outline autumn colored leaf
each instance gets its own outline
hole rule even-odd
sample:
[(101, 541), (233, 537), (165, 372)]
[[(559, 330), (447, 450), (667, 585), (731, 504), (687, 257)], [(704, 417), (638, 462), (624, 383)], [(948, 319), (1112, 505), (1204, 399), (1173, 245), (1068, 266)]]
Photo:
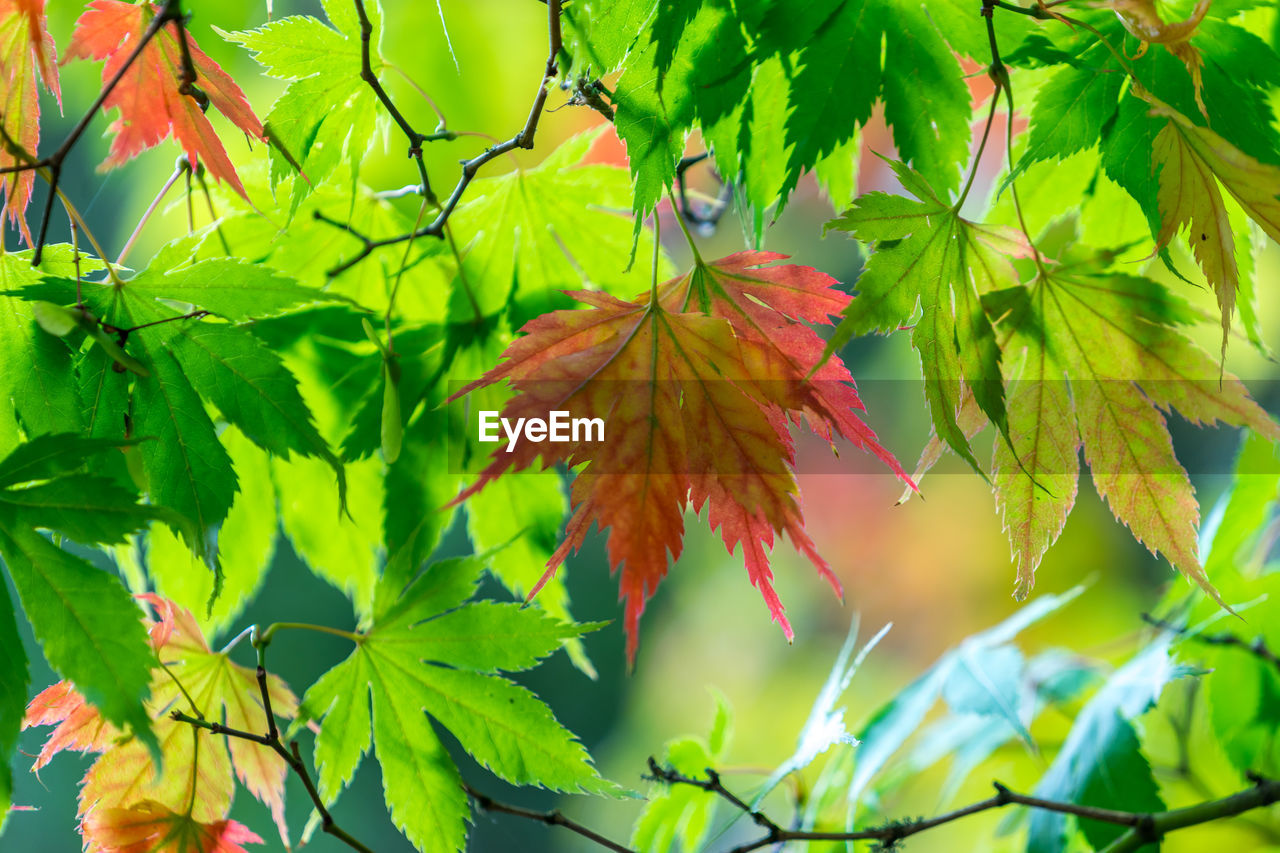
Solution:
[(1212, 5), (1212, 0), (1200, 0), (1186, 21), (1165, 22), (1156, 8), (1155, 0), (1112, 0), (1111, 6), (1129, 32), (1141, 39), (1142, 44), (1137, 56), (1141, 56), (1151, 44), (1162, 44), (1173, 56), (1183, 62), (1192, 78), (1196, 102), (1202, 113), (1207, 113), (1202, 96), (1202, 70), (1204, 61), (1199, 51), (1191, 44), (1190, 40)]
[[(183, 52), (177, 24), (169, 21), (144, 47), (103, 103), (103, 109), (118, 108), (121, 115), (108, 128), (115, 136), (103, 168), (116, 168), (172, 134), (193, 164), (202, 161), (210, 174), (245, 196), (245, 190), (223, 146), (203, 112), (210, 104), (253, 139), (265, 139), (262, 123), (253, 112), (239, 86), (200, 49), (189, 32), (185, 33), (187, 48), (197, 78), (193, 83), (183, 82)], [(104, 86), (124, 67), (158, 10), (153, 4), (136, 5), (118, 0), (94, 0), (77, 22), (66, 57), (105, 60), (102, 77)]]
[(461, 501), (501, 475), (536, 463), (582, 465), (571, 490), (573, 512), (562, 543), (549, 562), (546, 578), (579, 546), (593, 523), (609, 531), (608, 548), (613, 569), (621, 568), (620, 597), (625, 599), (629, 658), (635, 659), (640, 615), (673, 559), (681, 555), (684, 509), (708, 510), (708, 521), (732, 554), (741, 543), (749, 576), (789, 639), (794, 635), (773, 587), (768, 554), (776, 534), (786, 533), (838, 592), (838, 583), (805, 531), (793, 469), (794, 447), (787, 422), (804, 420), (816, 434), (830, 441), (837, 434), (877, 456), (904, 481), (908, 476), (855, 412), (864, 409), (847, 370), (836, 358), (822, 363), (824, 340), (801, 322), (827, 323), (850, 302), (831, 278), (807, 266), (763, 266), (787, 256), (765, 252), (741, 252), (707, 264), (699, 260), (692, 270), (629, 302), (594, 291), (571, 294), (591, 310), (558, 310), (531, 321), (505, 353), (505, 361), (458, 394), (508, 379), (519, 393), (502, 410), (506, 419), (548, 417), (552, 410), (570, 411), (575, 418), (601, 418), (605, 424), (605, 441), (523, 442), (499, 449), (476, 483), (457, 498)]
[[(57, 725), (37, 757), (33, 770), (43, 767), (58, 751), (67, 750), (101, 753), (82, 781), (79, 810), (88, 853), (112, 853), (117, 850), (234, 852), (234, 842), (258, 840), (237, 824), (226, 822), (237, 777), (252, 795), (269, 807), (284, 842), (288, 841), (283, 794), (287, 765), (275, 753), (247, 740), (219, 738), (168, 717), (173, 709), (223, 723), (233, 729), (257, 731), (264, 728), (265, 719), (255, 670), (231, 663), (228, 652), (211, 652), (191, 612), (157, 596), (145, 594), (142, 598), (155, 609), (157, 618), (148, 621), (149, 640), (161, 665), (153, 669), (150, 697), (146, 705), (160, 744), (163, 772), (158, 776), (149, 751), (136, 739), (119, 739), (119, 732), (102, 720), (68, 683), (62, 682), (40, 693), (28, 707), (23, 727)], [(297, 699), (277, 677), (267, 677), (273, 710), (287, 718), (296, 714)], [(153, 834), (167, 825), (166, 846), (152, 847)]]
[(1159, 171), (1158, 205), (1162, 224), (1156, 242), (1163, 249), (1185, 226), (1194, 255), (1216, 295), (1221, 309), (1224, 350), (1240, 281), (1234, 231), (1219, 183), (1272, 240), (1280, 240), (1280, 168), (1255, 160), (1212, 131), (1194, 124), (1184, 115), (1149, 95), (1153, 116), (1169, 118), (1156, 137), (1152, 149), (1152, 162)]
[(29, 704), (23, 720), (23, 728), (51, 725), (56, 726), (43, 745), (32, 767), (32, 772), (38, 772), (59, 752), (65, 750), (98, 753), (106, 752), (121, 733), (103, 718), (95, 707), (86, 703), (83, 697), (69, 682), (63, 681), (55, 684), (40, 692)]
[[(31, 157), (36, 157), (40, 138), (37, 76), (62, 104), (57, 65), (56, 47), (46, 28), (44, 0), (0, 0), (0, 125), (7, 143), (0, 146), (0, 169), (20, 165), (24, 158), (10, 150), (11, 143)], [(31, 240), (24, 214), (31, 198), (35, 177), (33, 169), (6, 175), (2, 192), (9, 223), (18, 227), (29, 245)]]
[(1271, 440), (1280, 439), (1280, 428), (1249, 396), (1246, 387), (1185, 337), (1177, 327), (1197, 320), (1196, 312), (1161, 286), (1146, 279), (1099, 271), (1084, 261), (1045, 271), (1029, 284), (991, 295), (989, 308), (1000, 313), (1011, 336), (1005, 353), (1019, 356), (1021, 370), (1010, 374), (1010, 448), (997, 445), (993, 478), (997, 503), (1019, 564), (1015, 597), (1023, 598), (1034, 583), (1034, 572), (1046, 548), (1056, 540), (1075, 501), (1080, 447), (1098, 493), (1138, 540), (1218, 598), (1198, 555), (1196, 538), (1199, 510), (1189, 476), (1175, 457), (1165, 415), (1173, 410), (1193, 424), (1246, 426)]
[(94, 811), (85, 818), (83, 828), (86, 839), (91, 839), (105, 853), (246, 853), (240, 843), (262, 843), (262, 839), (240, 823), (228, 819), (203, 824), (153, 801), (144, 801), (129, 808), (108, 808)]

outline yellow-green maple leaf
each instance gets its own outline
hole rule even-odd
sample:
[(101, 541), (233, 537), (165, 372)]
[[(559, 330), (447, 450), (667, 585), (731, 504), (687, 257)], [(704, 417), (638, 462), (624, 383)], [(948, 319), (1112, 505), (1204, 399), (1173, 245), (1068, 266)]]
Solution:
[[(145, 745), (136, 738), (123, 739), (65, 681), (43, 692), (29, 705), (24, 727), (58, 724), (38, 758), (36, 769), (64, 748), (101, 753), (83, 779), (79, 808), (87, 853), (113, 850), (113, 835), (125, 824), (172, 824), (194, 838), (225, 826), (237, 779), (271, 810), (283, 841), (289, 843), (284, 817), (284, 782), (288, 769), (280, 756), (258, 744), (240, 739), (224, 739), (170, 718), (169, 713), (176, 710), (245, 731), (265, 731), (266, 721), (255, 670), (231, 663), (228, 653), (210, 650), (191, 612), (157, 596), (141, 596), (156, 609), (158, 619), (149, 623), (151, 642), (159, 662), (152, 674), (151, 695), (147, 705), (161, 749), (164, 765), (158, 769)], [(267, 676), (273, 711), (288, 718), (296, 715), (297, 699), (278, 677)], [(119, 820), (88, 819), (109, 812)]]
[(997, 443), (993, 478), (997, 502), (1018, 563), (1016, 597), (1026, 596), (1044, 551), (1058, 538), (1075, 499), (1081, 447), (1098, 493), (1138, 540), (1218, 598), (1197, 555), (1196, 536), (1200, 513), (1188, 475), (1175, 457), (1164, 415), (1174, 410), (1193, 424), (1245, 426), (1273, 440), (1280, 439), (1280, 428), (1249, 396), (1243, 384), (1231, 374), (1220, 374), (1212, 359), (1175, 328), (1196, 318), (1195, 311), (1155, 283), (1143, 278), (1094, 272), (1085, 265), (1048, 269), (1027, 285), (997, 294), (1011, 336), (1005, 345), (1006, 357), (1022, 352), (1021, 372), (1010, 375), (1010, 448)]
[(1163, 249), (1185, 225), (1192, 250), (1206, 278), (1215, 291), (1222, 314), (1224, 350), (1239, 283), (1239, 270), (1236, 258), (1236, 243), (1225, 200), (1219, 189), (1219, 183), (1270, 238), (1280, 241), (1280, 169), (1252, 158), (1208, 128), (1202, 127), (1154, 97), (1145, 95), (1153, 105), (1152, 115), (1169, 118), (1153, 143), (1152, 158), (1159, 171), (1158, 205), (1162, 224), (1156, 241)]

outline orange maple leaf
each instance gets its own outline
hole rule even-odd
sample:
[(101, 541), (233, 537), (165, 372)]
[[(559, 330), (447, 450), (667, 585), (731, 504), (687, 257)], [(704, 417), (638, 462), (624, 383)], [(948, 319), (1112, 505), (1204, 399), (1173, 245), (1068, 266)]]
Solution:
[(143, 801), (129, 808), (111, 808), (99, 810), (85, 818), (83, 829), (86, 840), (104, 853), (246, 853), (240, 843), (263, 843), (261, 838), (240, 823), (228, 819), (203, 824), (153, 801)]
[[(253, 112), (236, 82), (199, 49), (189, 31), (186, 35), (189, 54), (198, 78), (189, 93), (183, 92), (182, 55), (177, 24), (170, 22), (147, 44), (103, 103), (103, 109), (119, 108), (121, 114), (108, 129), (116, 134), (103, 168), (115, 168), (172, 135), (183, 148), (193, 165), (201, 160), (212, 176), (231, 185), (243, 197), (248, 198), (230, 159), (206, 116), (199, 95), (252, 138), (265, 139), (263, 125)], [(77, 22), (68, 51), (68, 58), (106, 59), (102, 76), (104, 86), (122, 69), (157, 10), (153, 4), (136, 5), (118, 0), (94, 0)]]
[[(0, 129), (4, 130), (0, 144), (0, 168), (17, 166), (36, 156), (40, 135), (39, 125), (40, 109), (37, 85), (37, 76), (62, 104), (56, 64), (56, 47), (46, 28), (44, 0), (0, 0)], [(25, 218), (25, 211), (31, 198), (35, 177), (34, 171), (26, 170), (5, 175), (2, 192), (9, 222), (17, 226), (28, 244), (32, 243)]]
[[(147, 748), (136, 738), (123, 739), (66, 681), (44, 690), (28, 706), (23, 727), (58, 724), (39, 753), (33, 770), (38, 770), (63, 749), (101, 753), (82, 781), (79, 808), (87, 853), (111, 853), (116, 850), (235, 852), (238, 846), (192, 846), (198, 842), (258, 840), (227, 835), (225, 821), (233, 798), (235, 778), (270, 809), (284, 843), (288, 843), (283, 794), (287, 765), (272, 751), (253, 742), (214, 736), (168, 717), (172, 710), (182, 710), (242, 731), (265, 731), (266, 722), (255, 670), (232, 663), (227, 653), (211, 651), (189, 610), (154, 595), (141, 595), (158, 616), (147, 625), (159, 665), (153, 670), (151, 692), (147, 705), (162, 752), (164, 770), (159, 776)], [(131, 847), (110, 832), (101, 839), (95, 833), (134, 825), (167, 823), (173, 832), (156, 838), (140, 833), (136, 844), (165, 843), (160, 846)], [(267, 677), (273, 710), (285, 717), (296, 715), (297, 699), (278, 678)]]
[(478, 480), (455, 500), (461, 501), (504, 473), (542, 464), (583, 465), (572, 486), (573, 513), (564, 540), (549, 562), (544, 583), (572, 550), (579, 548), (592, 523), (609, 530), (608, 549), (613, 570), (621, 568), (620, 597), (626, 601), (627, 658), (634, 661), (640, 614), (682, 546), (684, 509), (707, 507), (709, 527), (719, 531), (730, 554), (741, 543), (749, 576), (789, 640), (794, 635), (773, 585), (768, 553), (776, 534), (785, 533), (839, 593), (839, 583), (805, 531), (793, 466), (795, 456), (788, 421), (804, 422), (829, 442), (836, 434), (875, 454), (904, 481), (911, 480), (855, 412), (864, 409), (848, 372), (837, 358), (821, 365), (810, 382), (804, 379), (821, 360), (825, 342), (801, 321), (829, 324), (851, 298), (833, 287), (835, 280), (807, 266), (762, 266), (787, 256), (764, 252), (743, 252), (709, 263), (698, 262), (691, 271), (629, 302), (596, 291), (569, 294), (592, 309), (555, 311), (529, 322), (504, 354), (505, 361), (455, 396), (508, 378), (517, 392), (501, 413), (506, 420), (548, 418), (553, 410), (605, 421), (605, 441), (593, 442), (586, 434), (558, 443), (519, 443), (498, 449)]
[(57, 724), (42, 747), (32, 768), (35, 773), (48, 764), (54, 755), (64, 750), (99, 753), (107, 751), (121, 733), (101, 716), (95, 707), (86, 703), (82, 695), (68, 682), (63, 681), (46, 688), (29, 703), (22, 722), (22, 729)]

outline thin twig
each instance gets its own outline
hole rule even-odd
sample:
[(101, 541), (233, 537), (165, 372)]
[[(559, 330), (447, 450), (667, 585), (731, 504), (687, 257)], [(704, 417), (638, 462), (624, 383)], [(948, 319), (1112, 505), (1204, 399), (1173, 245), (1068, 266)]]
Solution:
[(662, 768), (651, 757), (649, 767), (654, 781), (692, 786), (719, 796), (767, 831), (763, 837), (733, 848), (726, 853), (745, 853), (779, 843), (831, 841), (875, 841), (888, 847), (908, 837), (972, 815), (1012, 805), (1019, 805), (1122, 826), (1129, 828), (1105, 853), (1128, 853), (1175, 830), (1232, 816), (1280, 801), (1280, 781), (1256, 778), (1254, 786), (1229, 796), (1185, 808), (1153, 813), (1129, 812), (1045, 799), (1017, 793), (997, 782), (995, 796), (929, 819), (892, 821), (883, 825), (855, 831), (810, 831), (785, 829), (760, 812), (754, 811), (741, 798), (724, 788), (716, 771), (708, 769), (706, 779), (691, 777), (669, 768)]
[(177, 711), (170, 713), (172, 719), (215, 734), (249, 741), (272, 749), (301, 780), (320, 817), (323, 830), (361, 853), (373, 853), (372, 849), (360, 842), (336, 824), (319, 793), (301, 756), (297, 740), (291, 741), (287, 747), (281, 740), (272, 709), (265, 663), (265, 652), (271, 638), (266, 635), (258, 636), (255, 630), (251, 635), (258, 657), (257, 680), (266, 719), (267, 732), (263, 735), (228, 727), (218, 723), (192, 717)]
[[(430, 190), (424, 165), (420, 170), (424, 196), (440, 211), (430, 223), (409, 233), (381, 239), (373, 239), (318, 213), (315, 219), (338, 227), (362, 241), (363, 246), (355, 255), (328, 271), (329, 278), (337, 276), (364, 260), (378, 249), (426, 236), (443, 238), (448, 220), (460, 202), (464, 193), (480, 169), (491, 160), (518, 149), (533, 149), (539, 119), (545, 106), (548, 82), (558, 74), (557, 56), (563, 46), (560, 22), (561, 0), (548, 0), (549, 53), (540, 83), (524, 127), (510, 139), (494, 144), (472, 159), (463, 161), (460, 177), (449, 197), (441, 205)], [(371, 71), (373, 79), (365, 78), (401, 128), (412, 141), (428, 138), (413, 129), (393, 105)], [(371, 66), (368, 38), (363, 44), (362, 73)], [(363, 0), (355, 0), (358, 12), (362, 15), (362, 36), (367, 16), (363, 15)], [(421, 165), (420, 153), (415, 155), (412, 147), (410, 152)]]
[(424, 160), (422, 145), (429, 137), (415, 130), (396, 106), (380, 82), (372, 66), (371, 46), (373, 26), (365, 8), (363, 0), (354, 0), (361, 30), (361, 78), (368, 84), (384, 107), (409, 140), (408, 156), (414, 159), (420, 175), (423, 195), (433, 207), (438, 207), (438, 201), (431, 187)]
[(542, 812), (500, 802), (478, 791), (464, 782), (464, 789), (478, 807), (486, 811), (506, 814), (542, 823), (549, 826), (561, 826), (615, 853), (636, 853), (632, 849), (614, 841), (567, 817), (557, 810)]
[(1207, 634), (1194, 631), (1185, 626), (1165, 620), (1144, 612), (1140, 615), (1143, 621), (1155, 627), (1171, 631), (1184, 637), (1206, 645), (1233, 647), (1238, 648), (1255, 656), (1280, 671), (1280, 656), (1269, 648), (1264, 637), (1260, 634), (1252, 642), (1230, 633)]

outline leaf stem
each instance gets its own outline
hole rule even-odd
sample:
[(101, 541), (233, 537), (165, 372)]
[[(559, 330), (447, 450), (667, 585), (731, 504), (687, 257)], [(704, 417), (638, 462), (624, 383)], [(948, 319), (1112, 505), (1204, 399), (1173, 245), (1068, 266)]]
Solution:
[(179, 157), (173, 173), (165, 182), (138, 222), (115, 261), (116, 265), (123, 265), (136, 240), (164, 197), (183, 174), (190, 171), (190, 161), (183, 155)]
[(345, 638), (357, 643), (362, 642), (362, 637), (355, 633), (323, 625), (293, 622), (276, 622), (268, 626), (261, 634), (260, 642), (263, 646), (269, 645), (278, 630), (303, 630), (324, 633)]
[[(996, 6), (996, 0), (983, 0), (981, 14), (985, 20), (991, 58), (988, 73), (996, 88), (993, 94), (993, 102), (1003, 90), (1006, 101), (1008, 115), (1006, 125), (1006, 155), (1012, 175), (1013, 167), (1013, 127), (1015, 111), (1011, 82), (1008, 70), (1001, 58), (994, 23), (993, 11)], [(1047, 276), (1047, 271), (1040, 253), (1027, 227), (1023, 210), (1017, 188), (1016, 179), (1011, 178), (1009, 184), (1015, 210), (1021, 230), (1031, 251), (1033, 260), (1040, 275)]]
[[(676, 219), (683, 233), (697, 265), (702, 266), (704, 261), (688, 228), (675, 197), (670, 188), (667, 188), (667, 195)], [(658, 235), (656, 224), (658, 220), (657, 214), (655, 213), (655, 255), (654, 274), (656, 278), (657, 264), (657, 255)]]
[[(978, 149), (976, 153), (964, 187), (952, 209), (957, 215), (966, 200), (975, 180), (991, 131), (1000, 94), (1000, 88), (998, 84), (991, 96), (991, 103), (987, 119)], [(1007, 121), (1012, 122), (1011, 113)]]

